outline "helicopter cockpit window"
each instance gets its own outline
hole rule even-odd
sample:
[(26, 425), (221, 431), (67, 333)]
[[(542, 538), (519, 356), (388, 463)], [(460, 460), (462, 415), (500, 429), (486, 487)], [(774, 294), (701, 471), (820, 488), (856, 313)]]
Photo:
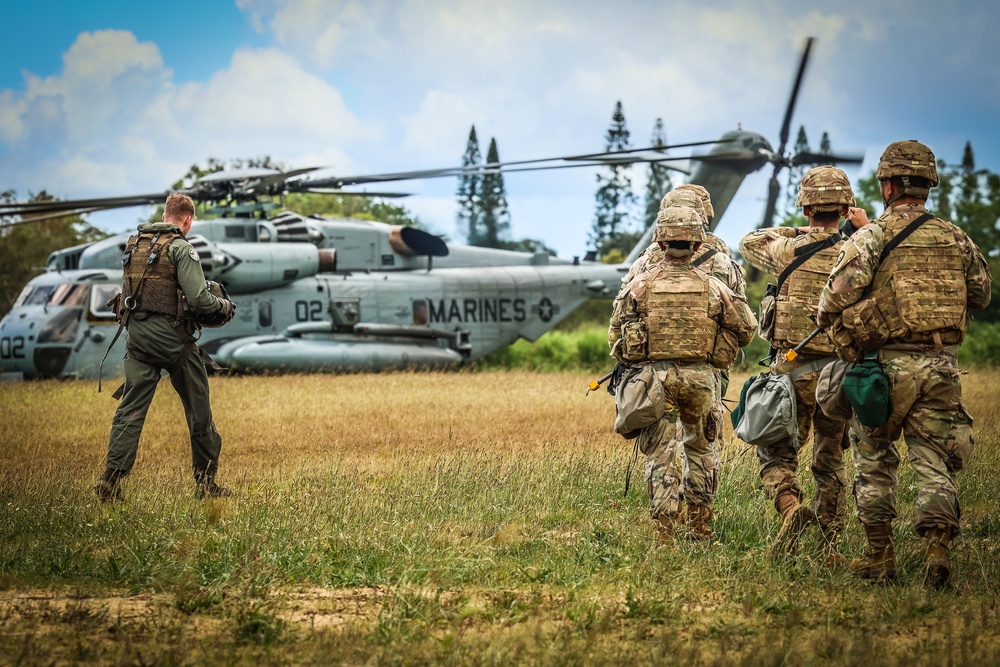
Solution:
[(53, 285), (46, 285), (42, 286), (29, 286), (24, 288), (13, 307), (37, 305), (44, 305), (48, 302), (50, 297), (55, 290), (57, 286)]
[(52, 319), (48, 321), (39, 333), (37, 341), (41, 343), (72, 343), (75, 339), (79, 326), (81, 311), (77, 309), (60, 310)]
[(49, 301), (49, 305), (68, 306), (82, 306), (85, 302), (88, 290), (88, 286), (83, 284), (62, 284), (57, 287), (53, 293)]
[(120, 290), (120, 285), (114, 284), (95, 284), (92, 289), (89, 312), (89, 319), (93, 320), (102, 321), (115, 320), (115, 313), (107, 306), (107, 302), (111, 300)]

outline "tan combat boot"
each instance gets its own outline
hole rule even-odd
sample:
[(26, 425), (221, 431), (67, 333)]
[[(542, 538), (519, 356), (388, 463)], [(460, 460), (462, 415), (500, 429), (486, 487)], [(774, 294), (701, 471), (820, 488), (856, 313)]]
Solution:
[(808, 524), (815, 520), (815, 514), (811, 508), (801, 503), (797, 492), (791, 489), (785, 489), (779, 493), (775, 499), (775, 506), (782, 519), (782, 525), (775, 541), (772, 545), (770, 550), (772, 554), (790, 553), (794, 550), (799, 536)]
[(863, 558), (852, 560), (848, 565), (848, 569), (854, 574), (861, 577), (880, 581), (896, 579), (896, 569), (891, 522), (870, 524), (863, 524), (870, 548)]
[(711, 507), (707, 505), (688, 504), (687, 511), (687, 523), (688, 535), (690, 539), (697, 540), (710, 541), (714, 535), (712, 527), (709, 523), (713, 515)]
[(668, 514), (653, 517), (653, 522), (656, 533), (656, 542), (663, 545), (669, 545), (673, 544), (674, 533), (679, 521), (680, 514)]
[(952, 531), (947, 527), (939, 525), (934, 528), (928, 530), (924, 533), (924, 537), (928, 544), (925, 558), (926, 566), (926, 581), (936, 588), (942, 588), (946, 586), (949, 580), (951, 572), (951, 565), (949, 557), (949, 548), (952, 537)]

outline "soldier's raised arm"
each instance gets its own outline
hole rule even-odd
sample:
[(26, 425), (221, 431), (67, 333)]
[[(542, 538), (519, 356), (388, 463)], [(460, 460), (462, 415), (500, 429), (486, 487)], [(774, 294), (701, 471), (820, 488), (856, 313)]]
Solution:
[(966, 270), (967, 308), (974, 310), (980, 310), (988, 306), (991, 300), (992, 278), (990, 269), (987, 261), (976, 244), (964, 232), (959, 238), (959, 244), (963, 246), (969, 261)]

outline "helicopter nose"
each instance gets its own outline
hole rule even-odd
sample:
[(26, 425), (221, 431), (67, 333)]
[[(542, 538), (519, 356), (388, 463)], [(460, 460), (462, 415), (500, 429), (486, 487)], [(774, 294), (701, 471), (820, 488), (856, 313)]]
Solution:
[(36, 377), (43, 378), (50, 378), (59, 377), (65, 367), (73, 348), (66, 346), (62, 346), (56, 347), (50, 346), (48, 347), (36, 347), (33, 358)]

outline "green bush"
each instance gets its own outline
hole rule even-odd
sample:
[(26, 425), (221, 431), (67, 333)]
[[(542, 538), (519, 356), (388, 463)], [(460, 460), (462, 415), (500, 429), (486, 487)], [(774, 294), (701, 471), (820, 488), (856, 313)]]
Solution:
[(614, 360), (609, 355), (606, 330), (591, 326), (570, 332), (556, 330), (548, 332), (533, 343), (523, 340), (489, 354), (479, 362), (479, 366), (485, 368), (499, 368), (509, 370), (556, 371), (576, 370), (599, 371), (605, 368), (609, 370), (614, 364)]
[(966, 337), (958, 352), (959, 361), (962, 366), (978, 367), (995, 366), (1000, 365), (1000, 322), (972, 322), (966, 333)]

